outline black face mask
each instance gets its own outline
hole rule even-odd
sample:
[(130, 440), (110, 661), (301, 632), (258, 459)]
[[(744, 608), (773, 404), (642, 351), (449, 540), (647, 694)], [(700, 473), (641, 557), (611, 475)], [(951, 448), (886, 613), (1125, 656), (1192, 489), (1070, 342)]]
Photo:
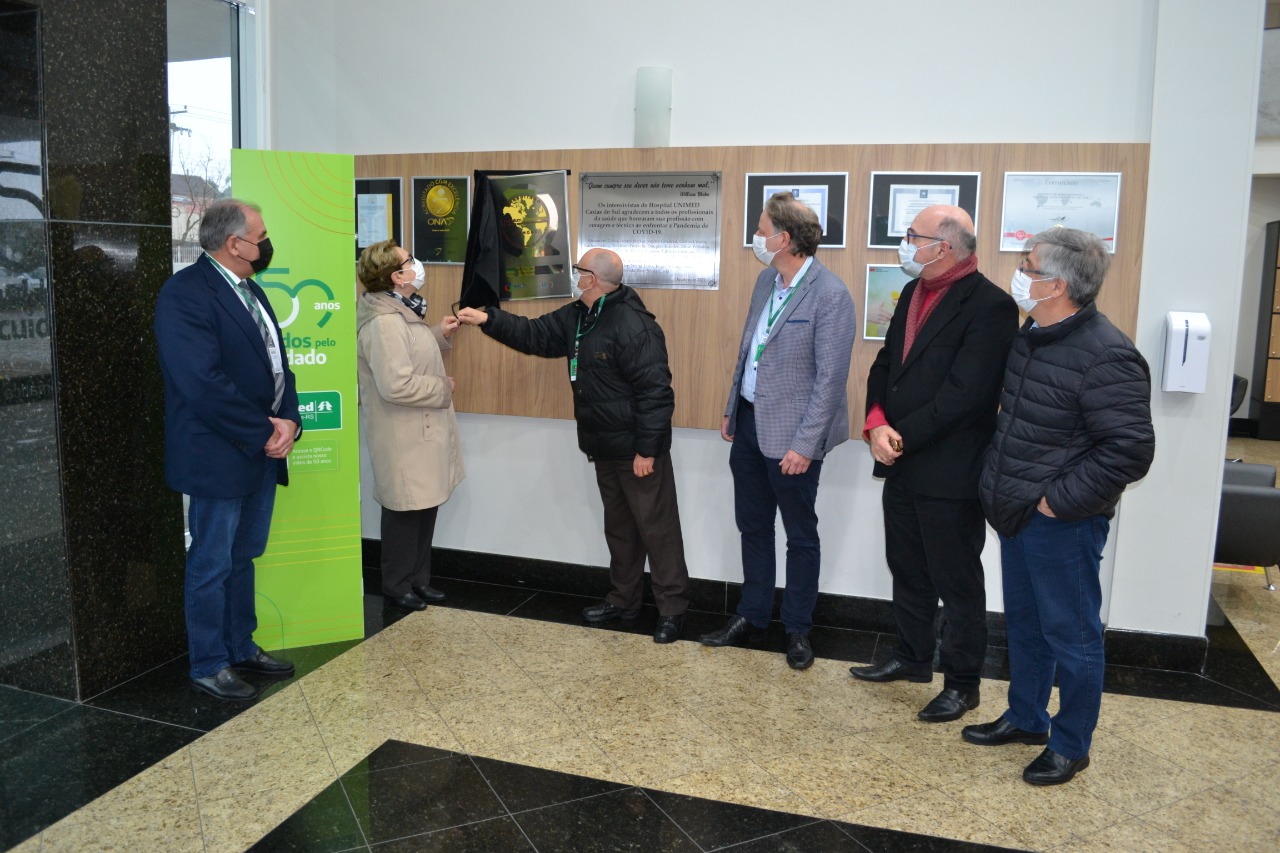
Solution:
[(273, 247), (269, 237), (255, 244), (259, 251), (259, 258), (250, 262), (254, 274), (260, 273), (269, 266), (273, 256)]

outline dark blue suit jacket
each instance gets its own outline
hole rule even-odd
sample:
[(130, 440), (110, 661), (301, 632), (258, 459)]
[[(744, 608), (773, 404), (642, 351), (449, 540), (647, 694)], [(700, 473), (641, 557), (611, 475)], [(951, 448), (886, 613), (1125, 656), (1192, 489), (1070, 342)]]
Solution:
[[(257, 323), (209, 257), (203, 254), (196, 263), (172, 276), (162, 288), (157, 301), (154, 326), (164, 383), (165, 409), (165, 471), (169, 487), (189, 495), (226, 498), (247, 496), (259, 490), (268, 460), (263, 448), (274, 432), (269, 421), (275, 388), (268, 354)], [(278, 416), (300, 424), (295, 377), (285, 360), (285, 391)], [(279, 335), (279, 324), (262, 289), (251, 279), (249, 285)], [(287, 464), (279, 464), (278, 484), (288, 485)]]

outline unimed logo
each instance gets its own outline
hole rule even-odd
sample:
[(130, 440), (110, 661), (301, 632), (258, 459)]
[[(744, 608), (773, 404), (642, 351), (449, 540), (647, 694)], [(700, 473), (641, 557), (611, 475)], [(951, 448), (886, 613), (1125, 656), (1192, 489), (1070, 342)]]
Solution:
[(309, 431), (338, 430), (342, 427), (341, 406), (341, 393), (337, 391), (317, 391), (313, 392), (299, 392), (299, 411), (304, 430)]

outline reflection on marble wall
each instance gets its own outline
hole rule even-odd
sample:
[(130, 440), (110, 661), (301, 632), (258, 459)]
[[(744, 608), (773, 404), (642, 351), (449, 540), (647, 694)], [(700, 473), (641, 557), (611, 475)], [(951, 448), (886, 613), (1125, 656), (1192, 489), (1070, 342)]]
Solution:
[[(0, 173), (0, 266), (0, 449), (9, 479), (0, 508), (0, 683), (82, 700), (183, 653), (185, 644), (182, 619), (183, 533), (180, 498), (163, 484), (161, 387), (151, 328), (154, 299), (170, 270), (165, 0), (0, 0), (0, 41), (6, 89), (0, 98), (0, 146), (36, 163), (35, 181), (29, 168)], [(10, 79), (27, 90), (9, 92)]]

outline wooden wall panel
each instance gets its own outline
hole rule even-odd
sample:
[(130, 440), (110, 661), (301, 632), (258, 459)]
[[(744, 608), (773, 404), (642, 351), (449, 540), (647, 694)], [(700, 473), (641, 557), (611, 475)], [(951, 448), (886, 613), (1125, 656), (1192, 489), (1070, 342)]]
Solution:
[[(864, 317), (865, 265), (898, 263), (895, 249), (866, 249), (871, 171), (978, 171), (982, 175), (978, 213), (979, 269), (1005, 289), (1020, 255), (998, 252), (1004, 171), (1121, 172), (1121, 209), (1114, 262), (1099, 299), (1099, 308), (1132, 337), (1136, 325), (1149, 147), (1145, 144), (1061, 144), (982, 144), (624, 149), (439, 153), (357, 156), (356, 177), (403, 177), (405, 181), (405, 241), (412, 252), (412, 176), (470, 175), (476, 170), (570, 170), (569, 191), (573, 240), (577, 233), (578, 175), (604, 171), (653, 172), (717, 170), (723, 172), (720, 289), (716, 291), (641, 289), (640, 293), (666, 333), (677, 401), (675, 426), (718, 429), (752, 286), (761, 268), (749, 248), (742, 248), (745, 173), (751, 172), (849, 172), (850, 178), (845, 249), (819, 249), (818, 259), (843, 279), (853, 295), (860, 325)], [(477, 329), (463, 328), (447, 358), (458, 385), (455, 401), (458, 411), (571, 419), (572, 407), (564, 360), (546, 360), (519, 355), (485, 338)], [(462, 267), (426, 266), (430, 317), (437, 319), (459, 295)], [(880, 344), (859, 339), (855, 346), (849, 381), (851, 422), (856, 431), (861, 424), (866, 375)], [(503, 309), (534, 317), (562, 305), (563, 299), (503, 303)]]

